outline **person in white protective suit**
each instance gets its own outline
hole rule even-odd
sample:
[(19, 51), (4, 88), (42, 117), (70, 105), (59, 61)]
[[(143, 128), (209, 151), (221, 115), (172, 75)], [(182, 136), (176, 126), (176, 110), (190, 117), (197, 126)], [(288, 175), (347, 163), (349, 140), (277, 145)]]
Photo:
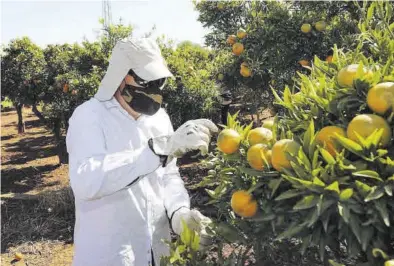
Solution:
[(136, 266), (159, 265), (161, 255), (169, 255), (169, 249), (163, 240), (170, 240), (170, 227), (180, 236), (183, 228), (181, 221), (185, 221), (189, 227), (197, 231), (202, 237), (200, 247), (208, 246), (210, 238), (205, 232), (205, 226), (212, 221), (194, 209), (190, 209), (190, 200), (176, 165), (176, 159), (193, 150), (206, 154), (212, 133), (217, 132), (217, 127), (210, 120), (202, 119), (188, 121), (174, 132), (169, 116), (161, 107), (162, 99), (161, 91), (167, 78), (173, 77), (167, 67), (156, 42), (148, 38), (127, 38), (117, 42), (112, 52), (107, 71), (101, 82), (97, 92), (93, 97), (76, 108), (69, 121), (69, 126), (66, 138), (67, 150), (69, 154), (69, 168), (70, 182), (75, 198), (75, 210), (76, 214), (74, 236), (74, 266)]

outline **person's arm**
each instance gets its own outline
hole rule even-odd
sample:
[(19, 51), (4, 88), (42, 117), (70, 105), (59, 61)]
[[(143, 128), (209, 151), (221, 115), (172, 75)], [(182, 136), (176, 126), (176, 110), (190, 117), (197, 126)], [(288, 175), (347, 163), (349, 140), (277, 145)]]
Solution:
[[(167, 211), (168, 219), (172, 217), (174, 212), (184, 207), (190, 210), (190, 198), (188, 193), (184, 185), (184, 182), (180, 176), (179, 169), (176, 164), (176, 159), (173, 159), (165, 168), (165, 173), (163, 177), (164, 191), (165, 194), (164, 199), (164, 205)], [(166, 118), (168, 121), (168, 130), (167, 134), (172, 135), (174, 131), (172, 124), (168, 115), (166, 113)]]
[(97, 115), (90, 110), (77, 108), (69, 122), (69, 126), (66, 139), (68, 154), (69, 152), (69, 167), (70, 183), (74, 193), (75, 197), (84, 200), (94, 200), (114, 193), (125, 188), (135, 180), (154, 171), (160, 167), (160, 162), (159, 157), (152, 152), (148, 145), (138, 150), (128, 150), (112, 153), (108, 153), (106, 147), (106, 140), (99, 122)]

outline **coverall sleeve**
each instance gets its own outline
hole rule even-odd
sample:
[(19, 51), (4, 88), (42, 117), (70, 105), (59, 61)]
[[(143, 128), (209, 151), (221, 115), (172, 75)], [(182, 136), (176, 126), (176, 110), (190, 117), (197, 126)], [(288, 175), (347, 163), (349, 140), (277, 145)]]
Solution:
[[(165, 208), (166, 208), (169, 219), (175, 211), (182, 207), (190, 208), (190, 198), (188, 193), (184, 185), (184, 182), (180, 176), (179, 169), (176, 164), (176, 159), (173, 159), (165, 168), (165, 173), (163, 177), (164, 189), (165, 193), (164, 202)], [(168, 124), (168, 134), (173, 134), (174, 130), (170, 119), (167, 114)]]
[(111, 153), (107, 151), (105, 137), (96, 114), (90, 110), (77, 108), (69, 121), (69, 126), (66, 139), (67, 150), (69, 154), (69, 166), (70, 184), (73, 190), (75, 197), (84, 200), (94, 200), (114, 193), (124, 188), (137, 179), (156, 170), (160, 165), (159, 157), (154, 154), (148, 146), (142, 148), (138, 150), (127, 150)]

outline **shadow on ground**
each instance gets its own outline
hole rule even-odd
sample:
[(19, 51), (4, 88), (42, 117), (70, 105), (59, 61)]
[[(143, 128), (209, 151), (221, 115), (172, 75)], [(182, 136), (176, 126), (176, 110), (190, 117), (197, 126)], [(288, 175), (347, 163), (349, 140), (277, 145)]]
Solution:
[(74, 200), (72, 192), (69, 186), (56, 191), (46, 191), (25, 199), (19, 197), (2, 199), (1, 204), (2, 219), (1, 228), (1, 237), (2, 241), (1, 252), (4, 253), (9, 247), (19, 245), (31, 241), (38, 241), (43, 239), (48, 240), (59, 240), (71, 243), (72, 239), (74, 220)]

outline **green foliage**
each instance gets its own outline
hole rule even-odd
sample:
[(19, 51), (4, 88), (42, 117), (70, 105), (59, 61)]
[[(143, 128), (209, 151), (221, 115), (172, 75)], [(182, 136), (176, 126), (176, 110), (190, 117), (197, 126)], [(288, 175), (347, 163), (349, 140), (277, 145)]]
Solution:
[[(212, 198), (209, 203), (215, 206), (220, 216), (237, 231), (236, 237), (222, 241), (243, 241), (247, 237), (247, 243), (253, 245), (254, 252), (259, 253), (266, 236), (274, 236), (278, 240), (296, 238), (302, 240), (301, 253), (312, 247), (318, 247), (319, 256), (323, 261), (327, 256), (327, 248), (338, 253), (341, 245), (346, 248), (346, 253), (349, 257), (358, 258), (366, 265), (382, 265), (394, 252), (391, 241), (393, 237), (394, 207), (392, 200), (394, 184), (393, 168), (394, 148), (393, 141), (384, 149), (378, 146), (382, 135), (382, 130), (377, 130), (365, 138), (360, 137), (357, 143), (345, 136), (336, 135), (332, 140), (345, 149), (334, 156), (316, 143), (315, 136), (324, 126), (335, 125), (345, 128), (354, 116), (364, 113), (372, 113), (366, 104), (366, 98), (369, 88), (380, 82), (394, 80), (394, 40), (392, 36), (392, 3), (372, 2), (365, 11), (365, 15), (361, 13), (356, 15), (363, 17), (358, 25), (359, 33), (353, 51), (333, 47), (333, 61), (329, 63), (321, 60), (316, 56), (311, 67), (306, 71), (298, 72), (293, 85), (286, 85), (282, 94), (276, 89), (272, 89), (276, 99), (275, 103), (283, 108), (284, 113), (277, 116), (274, 128), (274, 139), (292, 138), (302, 145), (299, 152), (290, 156), (291, 168), (279, 173), (272, 169), (257, 171), (250, 169), (245, 157), (248, 146), (247, 141), (242, 141), (239, 152), (228, 156), (216, 150), (204, 163), (212, 169), (207, 176), (198, 186), (207, 187)], [(247, 219), (239, 217), (232, 212), (230, 205), (231, 195), (235, 190), (253, 190), (253, 195), (259, 206), (259, 212), (255, 217)], [(339, 87), (337, 80), (338, 73), (344, 66), (359, 63), (359, 71), (351, 87)], [(363, 65), (372, 70), (372, 75), (365, 75), (361, 72)], [(384, 115), (393, 130), (392, 113)], [(339, 258), (329, 261), (331, 265), (341, 265), (336, 262)], [(389, 49), (383, 53), (379, 53), (384, 49)], [(382, 257), (378, 254), (389, 254)]]
[(15, 104), (36, 104), (38, 96), (44, 89), (43, 83), (45, 77), (44, 67), (45, 69), (45, 61), (43, 52), (40, 47), (36, 45), (27, 37), (12, 40), (3, 51), (4, 54), (1, 63), (1, 73), (2, 95), (6, 96)]
[(218, 64), (212, 51), (195, 44), (188, 42), (183, 42), (175, 46), (172, 42), (161, 39), (160, 42), (161, 50), (170, 70), (174, 75), (176, 79), (170, 79), (164, 93), (164, 99), (167, 104), (166, 108), (170, 116), (175, 128), (188, 120), (203, 117), (212, 119), (217, 118), (218, 109), (217, 100), (219, 89), (213, 77), (214, 71)]
[[(331, 49), (335, 44), (341, 47), (346, 47), (350, 50), (353, 45), (354, 35), (358, 32), (357, 23), (361, 13), (358, 7), (353, 2), (329, 1), (322, 2), (294, 1), (195, 1), (195, 7), (199, 14), (199, 21), (211, 30), (206, 37), (206, 43), (218, 50), (227, 51), (233, 58), (219, 71), (225, 75), (223, 83), (237, 95), (243, 96), (243, 101), (254, 103), (254, 110), (267, 104), (273, 99), (269, 89), (269, 84), (274, 83), (281, 87), (285, 84), (292, 85), (294, 77), (297, 71), (307, 73), (307, 68), (302, 67), (298, 61), (305, 60), (311, 62), (316, 56), (322, 60), (333, 53)], [(231, 54), (231, 46), (226, 41), (228, 36), (236, 33), (241, 28), (245, 29), (247, 35), (244, 39), (236, 38), (245, 46), (245, 50), (239, 57)], [(240, 66), (242, 62), (247, 62), (252, 72), (252, 77), (246, 79), (240, 75)], [(318, 31), (314, 26), (318, 21), (323, 21), (328, 25), (324, 31)], [(311, 33), (303, 33), (300, 29), (304, 23), (309, 23), (312, 27)]]

